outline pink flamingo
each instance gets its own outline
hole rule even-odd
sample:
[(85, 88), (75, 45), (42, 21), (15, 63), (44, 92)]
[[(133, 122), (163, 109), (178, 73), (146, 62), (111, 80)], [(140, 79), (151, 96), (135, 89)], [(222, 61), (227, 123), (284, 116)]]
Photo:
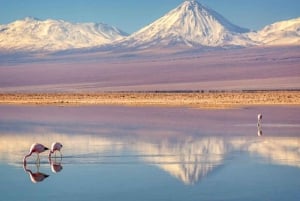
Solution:
[(37, 158), (36, 162), (40, 162), (39, 154), (47, 150), (49, 150), (48, 148), (43, 145), (38, 143), (33, 143), (35, 144), (31, 144), (33, 145), (31, 146), (29, 154), (25, 156), (23, 160), (23, 164), (26, 165), (26, 160), (30, 155), (31, 157), (32, 153), (36, 153), (37, 154)]
[(51, 154), (55, 153), (55, 158), (56, 156), (56, 152), (57, 150), (60, 154), (61, 159), (62, 157), (62, 155), (61, 151), (60, 151), (63, 146), (62, 144), (58, 142), (53, 142), (55, 143), (52, 143), (51, 149), (49, 155), (49, 160), (51, 158)]

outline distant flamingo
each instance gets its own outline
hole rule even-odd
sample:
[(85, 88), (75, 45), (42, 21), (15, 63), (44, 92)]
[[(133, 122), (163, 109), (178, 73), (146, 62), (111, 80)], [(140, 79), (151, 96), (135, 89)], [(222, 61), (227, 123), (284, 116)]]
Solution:
[(257, 119), (258, 117), (258, 123), (260, 126), (262, 118), (262, 114), (260, 114), (262, 113), (258, 114)]
[(258, 131), (257, 135), (260, 136), (262, 136), (263, 135), (262, 130), (261, 122), (262, 118), (262, 114), (260, 114), (262, 113), (258, 114), (257, 119), (258, 117), (258, 121), (257, 125)]
[(43, 145), (38, 143), (33, 143), (31, 147), (28, 155), (25, 156), (23, 160), (23, 164), (26, 165), (26, 160), (30, 155), (31, 157), (32, 153), (36, 153), (37, 154), (37, 158), (36, 162), (39, 163), (40, 161), (39, 154), (47, 150), (49, 150), (48, 148)]
[(53, 142), (55, 143), (52, 143), (51, 149), (49, 154), (49, 158), (51, 158), (51, 154), (55, 153), (55, 158), (56, 156), (56, 152), (57, 150), (60, 154), (61, 159), (62, 157), (61, 151), (60, 151), (63, 146), (62, 144), (58, 142)]

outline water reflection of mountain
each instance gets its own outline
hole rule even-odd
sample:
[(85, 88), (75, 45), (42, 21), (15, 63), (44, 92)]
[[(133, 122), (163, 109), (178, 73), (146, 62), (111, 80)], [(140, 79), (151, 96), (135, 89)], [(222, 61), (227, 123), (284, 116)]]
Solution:
[[(245, 153), (254, 154), (258, 155), (275, 164), (292, 166), (300, 168), (300, 138), (264, 137), (195, 137), (172, 139), (167, 138), (161, 139), (149, 139), (129, 137), (112, 137), (92, 135), (75, 135), (49, 134), (45, 135), (0, 135), (0, 161), (15, 165), (20, 165), (23, 155), (27, 152), (32, 142), (38, 141), (44, 144), (50, 145), (53, 139), (58, 140), (64, 144), (63, 152), (66, 157), (63, 162), (70, 163), (90, 163), (105, 162), (105, 160), (109, 160), (109, 156), (119, 155), (113, 160), (121, 160), (125, 153), (133, 153), (133, 157), (144, 162), (158, 167), (186, 184), (192, 184), (196, 183), (216, 168), (227, 163), (226, 158), (230, 157), (233, 161), (231, 155), (237, 151)], [(46, 155), (41, 157), (47, 158)]]
[(299, 167), (300, 169), (300, 138), (267, 138), (267, 140), (264, 140), (259, 143), (254, 143), (250, 144), (247, 151), (251, 153), (255, 153), (262, 156), (266, 158), (274, 163), (284, 165)]
[(180, 140), (175, 142), (171, 142), (166, 140), (158, 144), (153, 144), (145, 142), (141, 143), (137, 143), (137, 145), (135, 148), (138, 152), (146, 155), (148, 157), (143, 157), (143, 160), (149, 163), (154, 164), (168, 173), (182, 181), (186, 184), (193, 184), (213, 170), (216, 167), (222, 164), (226, 153), (229, 149), (224, 142), (224, 140), (217, 138), (202, 138), (198, 139), (194, 139)]

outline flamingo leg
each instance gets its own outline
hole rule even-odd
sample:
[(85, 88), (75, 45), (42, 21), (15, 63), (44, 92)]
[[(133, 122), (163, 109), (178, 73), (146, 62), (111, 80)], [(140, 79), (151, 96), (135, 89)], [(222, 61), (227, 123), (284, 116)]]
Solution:
[(39, 154), (37, 154), (37, 158), (36, 163), (38, 167), (40, 164), (40, 159)]
[(37, 165), (36, 163), (37, 172), (39, 172), (40, 164), (39, 162)]

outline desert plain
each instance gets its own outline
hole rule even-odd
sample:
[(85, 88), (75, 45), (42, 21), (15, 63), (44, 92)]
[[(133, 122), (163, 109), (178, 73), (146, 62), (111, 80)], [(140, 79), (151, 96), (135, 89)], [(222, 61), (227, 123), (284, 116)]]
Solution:
[(33, 57), (23, 57), (19, 55), (17, 61), (13, 55), (1, 57), (0, 80), (0, 104), (51, 105), (115, 105), (138, 106), (177, 106), (203, 108), (221, 108), (264, 105), (300, 105), (300, 52), (297, 46), (288, 47), (266, 47), (210, 51), (196, 50), (179, 54), (160, 50), (149, 52), (133, 52), (130, 56), (123, 52), (83, 52), (61, 53), (57, 55), (41, 55)]
[(110, 105), (133, 106), (148, 106), (181, 107), (204, 108), (235, 108), (247, 106), (266, 106), (270, 105), (283, 106), (300, 106), (300, 91), (249, 91), (247, 92), (117, 92), (95, 93), (22, 93), (0, 94), (0, 104), (19, 105), (40, 105), (77, 106), (100, 105)]

